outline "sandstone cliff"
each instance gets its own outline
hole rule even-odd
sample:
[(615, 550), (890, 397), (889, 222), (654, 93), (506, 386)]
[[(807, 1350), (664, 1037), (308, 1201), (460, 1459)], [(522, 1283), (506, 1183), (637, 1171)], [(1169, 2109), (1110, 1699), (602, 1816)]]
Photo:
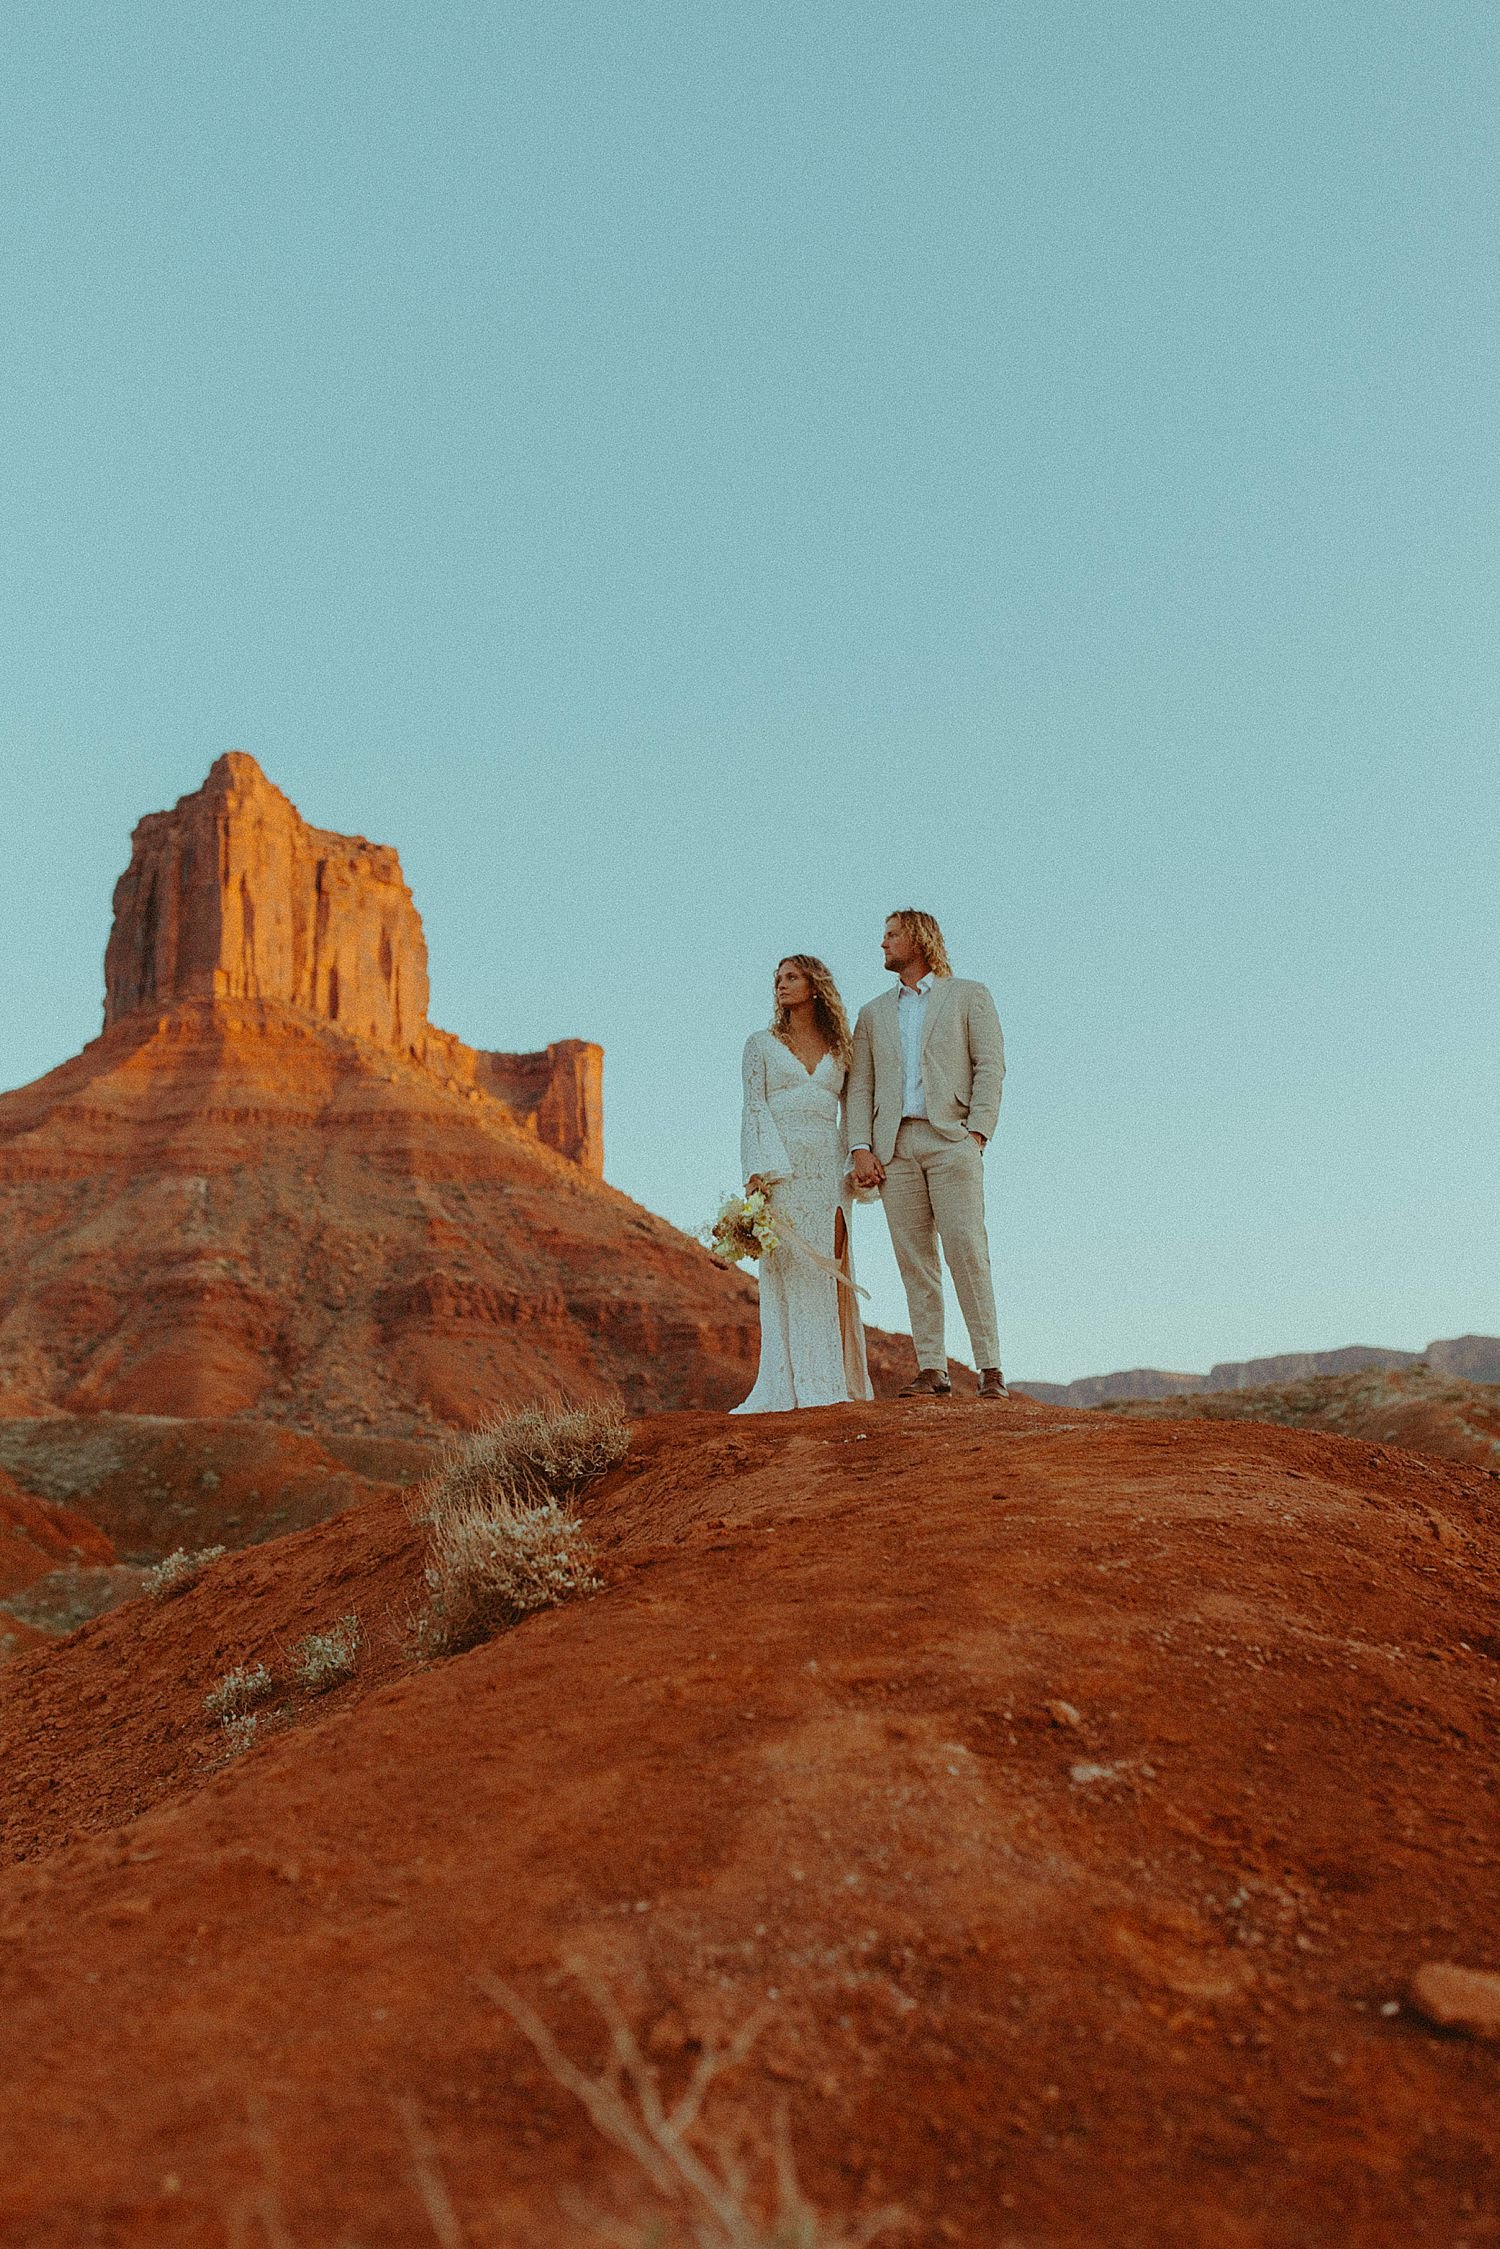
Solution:
[(534, 1055), (478, 1051), (429, 1024), (427, 951), (421, 921), (393, 848), (311, 827), (247, 753), (234, 751), (217, 759), (200, 789), (136, 826), (130, 865), (115, 889), (113, 925), (106, 953), (105, 1029), (141, 1011), (162, 1011), (184, 1001), (263, 1000), (311, 1017), (348, 1037), (426, 1067), (445, 1084), (492, 1097), (546, 1144), (598, 1176), (602, 1171), (602, 1049), (583, 1040), (564, 1040)]

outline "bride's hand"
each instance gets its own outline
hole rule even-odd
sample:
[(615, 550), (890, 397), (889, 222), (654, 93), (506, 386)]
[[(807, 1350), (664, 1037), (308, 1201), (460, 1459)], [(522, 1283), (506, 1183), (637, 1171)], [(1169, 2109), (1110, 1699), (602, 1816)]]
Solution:
[(762, 1175), (757, 1173), (750, 1176), (746, 1183), (746, 1193), (766, 1192), (766, 1183)]

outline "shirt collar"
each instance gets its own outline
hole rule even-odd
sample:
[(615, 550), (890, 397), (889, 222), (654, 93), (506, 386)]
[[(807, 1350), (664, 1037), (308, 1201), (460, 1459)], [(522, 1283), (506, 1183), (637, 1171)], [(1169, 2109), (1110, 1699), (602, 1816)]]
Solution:
[(898, 997), (926, 997), (935, 981), (933, 972), (929, 971), (914, 987), (907, 985), (903, 980), (898, 983)]

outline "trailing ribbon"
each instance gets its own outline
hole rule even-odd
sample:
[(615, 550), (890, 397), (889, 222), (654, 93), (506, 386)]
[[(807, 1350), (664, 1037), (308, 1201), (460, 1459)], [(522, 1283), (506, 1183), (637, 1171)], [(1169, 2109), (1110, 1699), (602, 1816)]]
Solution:
[(775, 1221), (778, 1231), (778, 1246), (788, 1246), (857, 1297), (868, 1299), (869, 1291), (853, 1281), (836, 1259), (828, 1257), (814, 1250), (781, 1210), (775, 1210)]

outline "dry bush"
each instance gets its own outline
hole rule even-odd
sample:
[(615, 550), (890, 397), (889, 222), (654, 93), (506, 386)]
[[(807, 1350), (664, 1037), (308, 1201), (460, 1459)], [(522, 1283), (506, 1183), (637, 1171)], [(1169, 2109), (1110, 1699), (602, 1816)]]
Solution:
[[(726, 2047), (705, 2046), (683, 2094), (671, 2104), (613, 1995), (576, 1962), (570, 1970), (595, 2004), (610, 2034), (609, 2054), (602, 2072), (592, 2076), (564, 2054), (548, 2026), (510, 1986), (494, 1976), (480, 1976), (479, 1984), (530, 2042), (552, 2078), (577, 2098), (600, 2134), (629, 2156), (669, 2209), (679, 2238), (697, 2249), (859, 2249), (903, 2221), (900, 2210), (888, 2208), (853, 2226), (834, 2225), (816, 2212), (801, 2191), (792, 2160), (784, 2112), (778, 2118), (769, 2156), (760, 2168), (770, 2170), (772, 2212), (764, 2221), (755, 2214), (753, 2169), (734, 2148), (705, 2141), (700, 2127), (705, 2102), (718, 2077), (744, 2060), (767, 2019), (764, 2011), (752, 2017)], [(595, 2232), (625, 2247), (625, 2237), (594, 2217)]]
[(439, 1507), (452, 1499), (502, 1500), (523, 1507), (567, 1500), (624, 1458), (629, 1446), (629, 1423), (616, 1406), (606, 1404), (577, 1406), (558, 1402), (531, 1405), (491, 1418), (466, 1437), (448, 1443), (435, 1473), (418, 1489), (414, 1502), (419, 1517), (433, 1520)]
[(204, 1707), (209, 1713), (227, 1721), (231, 1718), (247, 1711), (274, 1691), (275, 1680), (264, 1664), (258, 1663), (251, 1666), (239, 1665), (229, 1672), (204, 1696)]
[(193, 1552), (177, 1549), (148, 1571), (141, 1590), (154, 1599), (163, 1599), (182, 1594), (205, 1567), (224, 1556), (227, 1550), (221, 1544)]
[(313, 1693), (327, 1691), (355, 1670), (363, 1635), (357, 1613), (351, 1612), (326, 1629), (309, 1633), (291, 1650), (296, 1681)]
[(629, 1441), (629, 1425), (615, 1407), (532, 1406), (490, 1421), (470, 1436), (448, 1446), (434, 1475), (418, 1489), (412, 1508), (430, 1527), (424, 1575), (430, 1610), (417, 1629), (423, 1651), (449, 1655), (476, 1645), (524, 1616), (598, 1588), (593, 1548), (570, 1503), (584, 1487), (624, 1457)]

